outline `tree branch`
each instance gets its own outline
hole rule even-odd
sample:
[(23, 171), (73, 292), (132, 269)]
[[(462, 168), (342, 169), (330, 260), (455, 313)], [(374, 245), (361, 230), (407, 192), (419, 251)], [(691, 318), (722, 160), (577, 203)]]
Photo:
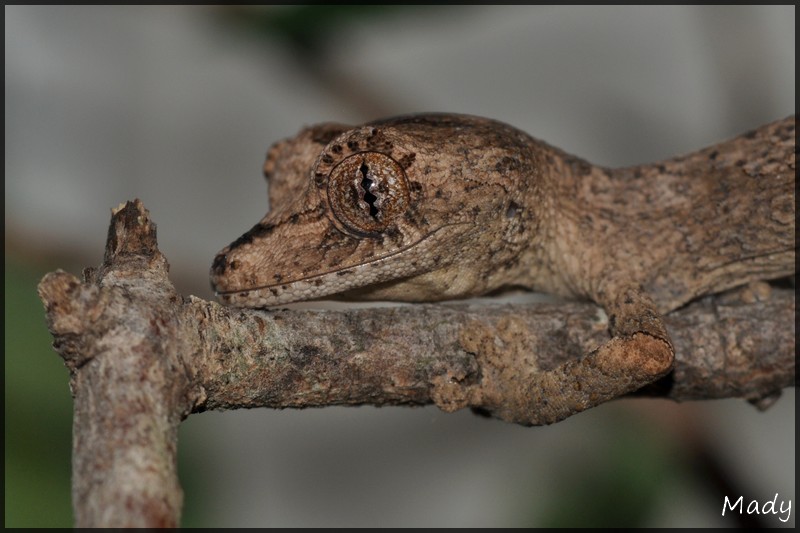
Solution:
[[(595, 304), (577, 302), (525, 305), (423, 305), (331, 311), (249, 310), (231, 309), (193, 297), (181, 298), (167, 278), (168, 264), (157, 248), (155, 225), (138, 199), (114, 210), (103, 266), (84, 272), (83, 282), (63, 271), (47, 274), (39, 285), (55, 347), (69, 369), (74, 402), (73, 497), (77, 527), (174, 526), (179, 523), (182, 494), (176, 472), (177, 427), (191, 413), (210, 409), (307, 407), (333, 405), (374, 405), (435, 404), (447, 412), (470, 406), (512, 423), (542, 423), (529, 414), (536, 376), (568, 360), (576, 360), (609, 339), (607, 319)], [(675, 370), (666, 378), (641, 393), (680, 401), (740, 396), (765, 406), (784, 388), (795, 384), (794, 292), (762, 286), (708, 297), (665, 317), (676, 351)]]

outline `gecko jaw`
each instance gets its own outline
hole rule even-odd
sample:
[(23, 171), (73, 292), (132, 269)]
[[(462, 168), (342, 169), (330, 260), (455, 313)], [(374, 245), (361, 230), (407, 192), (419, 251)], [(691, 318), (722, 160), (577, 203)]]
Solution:
[(397, 261), (397, 257), (427, 241), (442, 237), (439, 233), (442, 229), (469, 224), (468, 222), (457, 222), (444, 225), (422, 238), (402, 248), (377, 258), (340, 269), (321, 273), (290, 281), (250, 288), (226, 291), (215, 291), (215, 296), (225, 304), (238, 307), (265, 307), (300, 301), (316, 299), (340, 293), (348, 290), (362, 288), (372, 284), (390, 281), (430, 271), (438, 266), (433, 255), (411, 262)]

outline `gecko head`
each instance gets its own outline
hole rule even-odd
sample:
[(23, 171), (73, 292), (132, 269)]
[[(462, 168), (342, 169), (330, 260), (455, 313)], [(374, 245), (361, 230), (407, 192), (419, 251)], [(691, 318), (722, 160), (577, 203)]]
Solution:
[(498, 162), (508, 155), (496, 147), (470, 150), (470, 144), (485, 143), (485, 132), (474, 131), (491, 120), (449, 115), (416, 115), (346, 130), (326, 125), (306, 129), (294, 139), (273, 147), (268, 164), (273, 210), (245, 234), (217, 254), (211, 269), (211, 284), (221, 301), (230, 305), (259, 307), (339, 295), (370, 299), (388, 299), (412, 301), (448, 299), (486, 291), (498, 269), (486, 258), (497, 254), (501, 260), (513, 249), (514, 236), (508, 225), (523, 220), (518, 188), (503, 186), (510, 173)]

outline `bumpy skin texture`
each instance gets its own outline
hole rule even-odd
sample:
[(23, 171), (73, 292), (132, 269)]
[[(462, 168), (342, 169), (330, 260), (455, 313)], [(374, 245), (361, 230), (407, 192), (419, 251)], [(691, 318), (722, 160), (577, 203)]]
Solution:
[[(794, 264), (794, 116), (688, 156), (651, 165), (609, 170), (568, 155), (502, 123), (477, 117), (444, 114), (407, 116), (375, 122), (356, 129), (332, 123), (313, 126), (271, 148), (264, 169), (270, 184), (270, 212), (254, 227), (218, 254), (211, 271), (212, 284), (222, 302), (236, 306), (259, 307), (329, 296), (358, 288), (358, 298), (415, 301), (450, 299), (487, 293), (504, 286), (521, 286), (552, 293), (600, 300), (614, 285), (638, 283), (649, 293), (662, 313), (677, 308), (695, 297), (757, 280), (791, 275)], [(382, 234), (361, 237), (342, 229), (328, 203), (328, 173), (350, 155), (374, 150), (392, 157), (404, 167), (411, 196), (407, 211)], [(752, 145), (762, 145), (770, 160), (744, 161), (742, 153), (759, 153)]]
[[(264, 169), (271, 183), (270, 202), (274, 208), (259, 224), (219, 254), (212, 269), (212, 284), (223, 302), (234, 305), (257, 307), (327, 296), (358, 288), (360, 298), (414, 301), (450, 299), (485, 293), (509, 283), (529, 285), (528, 280), (536, 279), (543, 261), (523, 262), (525, 252), (539, 248), (539, 226), (551, 217), (552, 207), (544, 204), (534, 209), (524, 208), (536, 198), (546, 197), (541, 190), (548, 165), (545, 151), (529, 149), (534, 141), (522, 132), (490, 120), (452, 115), (425, 115), (386, 120), (355, 129), (327, 124), (308, 128), (293, 139), (278, 144), (271, 149)], [(373, 151), (384, 153), (400, 164), (406, 175), (410, 200), (408, 209), (383, 233), (364, 237), (344, 229), (329, 205), (328, 174), (351, 155)]]
[[(672, 366), (672, 346), (660, 316), (699, 296), (755, 281), (788, 276), (794, 272), (795, 247), (794, 230), (795, 136), (793, 116), (693, 154), (650, 165), (618, 169), (601, 168), (565, 153), (505, 124), (471, 115), (429, 114), (392, 118), (353, 128), (337, 124), (314, 125), (270, 148), (264, 170), (270, 184), (270, 212), (255, 226), (217, 255), (211, 269), (211, 282), (221, 302), (234, 306), (261, 307), (332, 296), (366, 299), (429, 301), (475, 296), (512, 286), (594, 300), (606, 309), (612, 339), (577, 363), (542, 374), (532, 389), (532, 410), (557, 401), (570, 409), (585, 408), (637, 388), (665, 374)], [(609, 375), (625, 385), (603, 383)]]

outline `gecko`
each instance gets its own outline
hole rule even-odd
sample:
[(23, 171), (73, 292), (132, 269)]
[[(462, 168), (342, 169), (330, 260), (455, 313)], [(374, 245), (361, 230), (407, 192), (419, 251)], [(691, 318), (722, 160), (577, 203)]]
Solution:
[(327, 122), (303, 128), (296, 136), (277, 142), (269, 149), (263, 170), (269, 184), (269, 212), (253, 227), (217, 254), (210, 269), (211, 286), (222, 304), (258, 308), (328, 297), (415, 302), (450, 300), (494, 293), (512, 287), (593, 301), (606, 311), (610, 340), (584, 357), (543, 373), (531, 392), (532, 423), (550, 423), (656, 381), (671, 371), (675, 353), (662, 316), (699, 297), (753, 282), (791, 276), (795, 265), (795, 138), (794, 115), (697, 152), (651, 164), (619, 168), (597, 166), (552, 146), (502, 122), (467, 114), (412, 114), (355, 126)]

